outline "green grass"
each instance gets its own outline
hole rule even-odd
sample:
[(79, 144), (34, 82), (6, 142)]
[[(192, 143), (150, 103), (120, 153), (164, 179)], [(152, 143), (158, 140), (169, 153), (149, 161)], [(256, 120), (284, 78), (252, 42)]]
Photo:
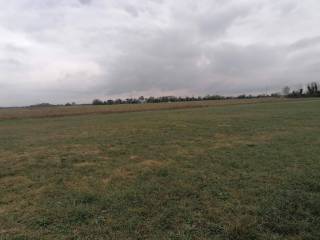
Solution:
[(298, 101), (232, 105), (215, 107), (99, 115), (91, 115), (50, 118), (0, 120), (0, 239), (231, 239), (293, 239), (320, 239), (320, 100), (302, 100)]

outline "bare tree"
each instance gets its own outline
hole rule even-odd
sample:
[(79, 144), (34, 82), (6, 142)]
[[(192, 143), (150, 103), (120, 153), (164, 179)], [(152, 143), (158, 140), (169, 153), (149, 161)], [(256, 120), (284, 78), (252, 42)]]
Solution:
[(288, 95), (290, 94), (290, 87), (289, 86), (285, 86), (282, 90), (283, 95), (287, 96)]

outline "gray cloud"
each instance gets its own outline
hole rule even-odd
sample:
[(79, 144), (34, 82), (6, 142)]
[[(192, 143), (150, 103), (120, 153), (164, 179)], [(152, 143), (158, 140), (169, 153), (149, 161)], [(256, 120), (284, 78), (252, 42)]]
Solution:
[(14, 0), (0, 4), (0, 105), (20, 105), (44, 102), (62, 103), (68, 101), (87, 102), (96, 97), (107, 97), (172, 94), (182, 95), (187, 94), (194, 95), (211, 93), (234, 94), (270, 91), (280, 89), (285, 85), (293, 86), (319, 80), (320, 31), (318, 27), (320, 20), (318, 12), (320, 5), (317, 0), (283, 0), (272, 2), (265, 0), (258, 1), (248, 0), (203, 0), (199, 1), (183, 0), (172, 1), (166, 0), (131, 1), (81, 0), (45, 0), (41, 1), (23, 0)]
[(291, 43), (290, 49), (293, 50), (302, 50), (306, 48), (313, 48), (319, 45), (320, 45), (320, 36), (314, 36), (316, 37), (307, 38), (303, 38), (297, 41), (292, 44)]
[(92, 0), (79, 0), (80, 3), (85, 4), (90, 4)]

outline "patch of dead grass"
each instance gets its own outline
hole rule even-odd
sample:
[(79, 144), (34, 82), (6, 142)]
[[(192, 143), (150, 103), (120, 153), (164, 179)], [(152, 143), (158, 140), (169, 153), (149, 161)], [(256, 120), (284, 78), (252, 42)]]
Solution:
[(64, 185), (65, 183), (66, 188), (70, 189), (74, 191), (90, 191), (91, 187), (90, 180), (88, 177), (82, 177), (82, 178), (66, 181), (65, 181)]
[(81, 163), (77, 163), (73, 165), (73, 166), (77, 168), (92, 167), (98, 165), (96, 163), (92, 162), (79, 162)]
[[(23, 229), (15, 228), (7, 228), (5, 229), (0, 229), (0, 238), (1, 236), (1, 235), (10, 234), (16, 234), (22, 232), (21, 230)], [(0, 239), (2, 239), (1, 237)], [(4, 239), (6, 239), (5, 237)]]
[[(43, 159), (51, 164), (61, 164), (61, 157), (71, 155), (75, 156), (79, 156), (79, 158), (87, 157), (91, 157), (93, 156), (102, 160), (109, 160), (109, 158), (98, 146), (94, 145), (86, 145), (74, 144), (72, 145), (60, 145), (50, 148), (46, 146), (30, 147), (25, 151), (18, 152), (10, 151), (0, 151), (0, 163), (5, 164), (16, 168), (20, 166), (20, 167), (29, 162), (43, 161)], [(74, 165), (77, 167), (86, 167), (95, 165), (95, 163), (85, 162), (81, 162)]]
[(26, 187), (32, 184), (34, 182), (25, 176), (8, 176), (6, 177), (0, 178), (0, 183), (1, 187), (6, 188), (15, 189), (21, 187)]
[(140, 161), (139, 166), (149, 168), (157, 168), (163, 166), (163, 162), (158, 161), (154, 160), (146, 160), (141, 162)]
[(135, 160), (139, 159), (139, 156), (135, 155), (132, 155), (128, 158), (131, 160)]
[(125, 167), (121, 167), (114, 170), (109, 176), (102, 178), (102, 183), (104, 184), (108, 184), (112, 181), (121, 181), (125, 180), (126, 181), (130, 181), (136, 178), (140, 170), (145, 171), (156, 168), (158, 168), (162, 167), (165, 163), (155, 160), (144, 160), (137, 163), (131, 164)]
[(244, 145), (248, 145), (265, 144), (271, 142), (274, 138), (282, 135), (286, 133), (284, 132), (261, 132), (251, 136), (246, 136), (239, 134), (234, 134), (218, 133), (214, 135), (214, 148), (230, 148), (239, 146)]

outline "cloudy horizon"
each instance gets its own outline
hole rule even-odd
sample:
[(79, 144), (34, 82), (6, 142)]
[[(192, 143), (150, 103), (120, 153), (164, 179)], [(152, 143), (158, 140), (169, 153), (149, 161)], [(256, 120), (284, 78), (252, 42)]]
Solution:
[(320, 81), (320, 14), (320, 2), (315, 0), (281, 0), (277, 1), (261, 0), (202, 0), (198, 1), (180, 0), (148, 0), (144, 1), (132, 0), (13, 0), (0, 3), (0, 106), (19, 106), (47, 102), (58, 104), (69, 102), (86, 103), (95, 98), (104, 98), (171, 95), (177, 96), (214, 94), (230, 95), (281, 91), (283, 86), (298, 87), (310, 82)]

